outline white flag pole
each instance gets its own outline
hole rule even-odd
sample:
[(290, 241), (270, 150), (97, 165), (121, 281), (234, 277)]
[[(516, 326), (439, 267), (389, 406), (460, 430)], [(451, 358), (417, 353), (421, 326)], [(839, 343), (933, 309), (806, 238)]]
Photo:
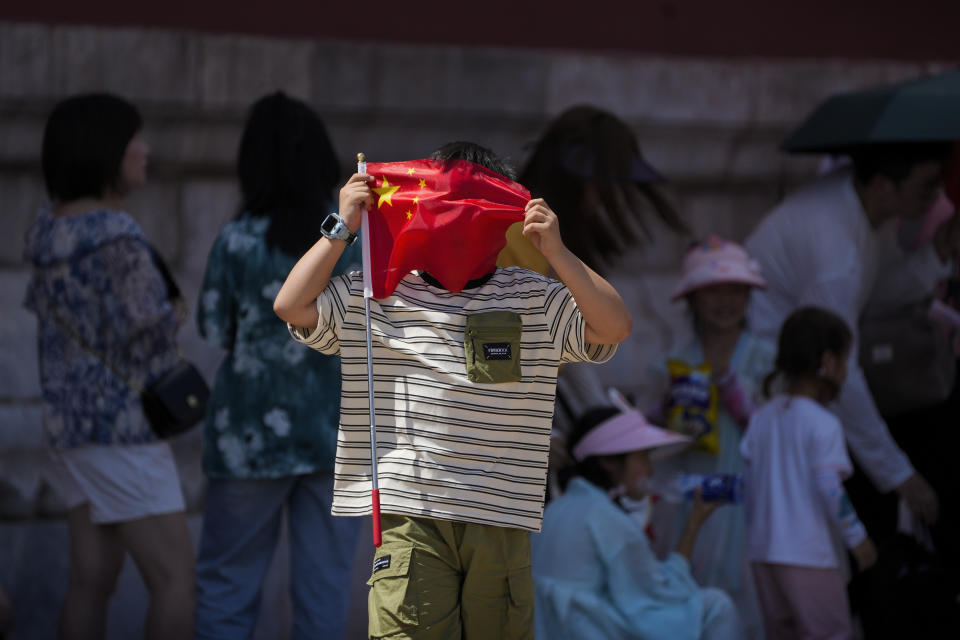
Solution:
[[(371, 275), (370, 242), (368, 218), (370, 213), (365, 209), (362, 213), (361, 235), (366, 339), (370, 431), (370, 450), (372, 485), (371, 495), (372, 505), (372, 519), (373, 541), (375, 547), (380, 547), (382, 542), (379, 491), (377, 468), (377, 453), (375, 407), (370, 308), (370, 300), (373, 296)], [(366, 161), (363, 153), (357, 153), (357, 174), (366, 174)]]

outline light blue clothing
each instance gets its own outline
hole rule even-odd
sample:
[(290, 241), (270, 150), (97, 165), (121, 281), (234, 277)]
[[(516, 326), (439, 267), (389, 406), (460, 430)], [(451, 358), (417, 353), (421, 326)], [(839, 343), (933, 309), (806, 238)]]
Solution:
[(296, 640), (321, 639), (338, 640), (344, 636), (349, 605), (349, 591), (355, 547), (360, 535), (361, 518), (330, 517), (333, 480), (332, 471), (270, 480), (213, 480), (209, 481), (202, 537), (197, 565), (196, 638), (232, 640), (250, 638), (255, 628), (260, 607), (261, 587), (279, 538), (284, 505), (288, 507), (290, 540), (290, 579), (294, 626), (290, 637)]
[[(124, 212), (100, 210), (66, 217), (58, 217), (44, 211), (27, 232), (25, 258), (34, 268), (27, 290), (24, 306), (37, 315), (39, 356), (45, 427), (51, 447), (65, 449), (86, 445), (121, 445), (149, 443), (156, 439), (144, 415), (138, 392), (127, 382), (144, 387), (178, 362), (176, 335), (178, 324), (177, 314), (169, 300), (167, 286), (138, 224)], [(82, 347), (75, 334), (97, 355)]]
[(605, 492), (581, 478), (573, 478), (562, 496), (548, 503), (544, 516), (542, 532), (531, 536), (533, 573), (535, 584), (535, 636), (540, 640), (581, 640), (606, 639), (679, 640), (705, 638), (731, 640), (740, 638), (739, 622), (731, 601), (721, 591), (701, 589), (691, 576), (686, 559), (675, 552), (662, 562), (658, 561), (641, 527), (608, 498)]
[[(745, 558), (746, 516), (743, 504), (723, 505), (709, 517), (700, 531), (691, 560), (692, 574), (701, 585), (721, 588), (731, 595), (739, 610), (749, 638), (762, 638), (762, 620), (748, 563)], [(720, 403), (717, 423), (719, 450), (718, 455), (698, 449), (691, 449), (656, 463), (655, 474), (662, 479), (676, 473), (707, 474), (742, 474), (744, 466), (739, 444), (744, 431)], [(776, 354), (774, 345), (743, 331), (736, 346), (729, 365), (744, 393), (759, 404), (764, 379), (772, 371)], [(676, 505), (657, 503), (653, 527), (657, 550), (674, 549), (689, 517), (690, 503), (686, 502)], [(699, 340), (695, 339), (671, 351), (652, 371), (659, 378), (660, 388), (666, 389), (668, 384), (666, 361), (674, 358), (692, 365), (702, 364), (704, 358)]]
[[(340, 358), (319, 353), (290, 340), (285, 324), (273, 312), (273, 299), (298, 258), (267, 247), (265, 239), (269, 218), (245, 215), (226, 223), (211, 249), (197, 312), (197, 323), (201, 334), (209, 341), (229, 351), (217, 374), (208, 405), (204, 442), (203, 469), (209, 478), (273, 478), (333, 469), (339, 414), (340, 382)], [(332, 274), (360, 268), (359, 247), (345, 251)]]

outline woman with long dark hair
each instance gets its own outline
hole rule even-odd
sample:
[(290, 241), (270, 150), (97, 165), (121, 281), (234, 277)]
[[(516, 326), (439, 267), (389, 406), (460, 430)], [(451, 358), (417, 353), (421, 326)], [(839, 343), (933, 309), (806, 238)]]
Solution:
[(625, 253), (654, 239), (654, 228), (660, 223), (673, 232), (689, 235), (689, 228), (662, 193), (659, 185), (666, 180), (643, 157), (634, 131), (622, 120), (611, 113), (589, 105), (582, 105), (569, 108), (552, 121), (533, 149), (531, 156), (520, 174), (519, 182), (528, 188), (534, 197), (541, 197), (549, 202), (562, 222), (563, 242), (590, 267), (602, 275)]
[[(227, 351), (212, 390), (204, 434), (204, 470), (209, 480), (198, 566), (197, 638), (250, 638), (257, 621), (263, 580), (278, 542), (284, 510), (288, 519), (294, 638), (342, 638), (346, 620), (353, 551), (360, 521), (330, 516), (340, 390), (339, 358), (322, 355), (294, 342), (272, 310), (274, 297), (294, 263), (320, 237), (320, 224), (331, 208), (331, 192), (339, 178), (339, 165), (322, 121), (306, 104), (278, 92), (263, 97), (251, 107), (236, 161), (243, 202), (237, 216), (223, 227), (211, 250), (196, 319), (202, 336)], [(341, 257), (337, 273), (352, 265), (359, 269), (359, 251), (355, 247)]]
[(140, 132), (143, 120), (135, 107), (121, 98), (104, 93), (70, 97), (54, 107), (44, 131), (42, 160), (44, 176), (53, 207), (42, 213), (27, 234), (26, 259), (34, 265), (25, 305), (38, 316), (38, 337), (45, 426), (52, 453), (51, 483), (67, 504), (70, 541), (70, 580), (59, 623), (62, 638), (103, 638), (105, 633), (107, 607), (127, 551), (131, 554), (151, 595), (144, 629), (147, 638), (187, 638), (191, 636), (194, 578), (193, 552), (177, 470), (169, 444), (156, 438), (144, 414), (137, 387), (145, 387), (176, 364), (179, 294), (137, 223), (124, 212), (124, 197), (145, 183), (148, 148)]
[[(643, 156), (636, 134), (630, 126), (611, 112), (589, 105), (578, 105), (567, 109), (551, 121), (535, 144), (518, 180), (534, 195), (550, 203), (559, 220), (564, 244), (600, 275), (607, 277), (623, 258), (654, 241), (662, 241), (664, 233), (690, 235), (690, 229), (664, 195), (661, 186), (666, 180)], [(571, 364), (565, 366), (559, 377), (550, 464), (553, 471), (571, 462), (567, 456), (563, 441), (583, 411), (604, 393), (604, 375), (598, 368)], [(497, 261), (500, 266), (518, 265), (547, 274), (547, 266), (544, 260), (519, 233), (519, 225), (507, 231), (508, 244)], [(618, 386), (631, 383), (627, 380), (620, 380)], [(630, 296), (624, 295), (629, 308)], [(647, 305), (642, 296), (639, 304)]]

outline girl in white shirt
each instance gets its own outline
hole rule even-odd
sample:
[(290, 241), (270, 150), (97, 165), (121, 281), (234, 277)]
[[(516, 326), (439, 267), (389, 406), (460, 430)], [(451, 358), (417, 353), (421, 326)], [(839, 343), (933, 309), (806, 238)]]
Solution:
[(845, 379), (852, 334), (843, 320), (832, 312), (814, 307), (803, 307), (791, 314), (781, 328), (775, 370), (767, 381), (767, 389), (774, 377), (783, 377), (786, 390), (754, 413), (740, 447), (745, 461), (744, 479), (748, 529), (747, 551), (761, 605), (767, 637), (779, 639), (803, 638), (842, 639), (851, 638), (851, 622), (845, 585), (831, 539), (832, 532), (841, 536), (862, 571), (875, 563), (876, 551), (840, 483), (853, 472), (840, 423), (825, 407), (835, 399)]

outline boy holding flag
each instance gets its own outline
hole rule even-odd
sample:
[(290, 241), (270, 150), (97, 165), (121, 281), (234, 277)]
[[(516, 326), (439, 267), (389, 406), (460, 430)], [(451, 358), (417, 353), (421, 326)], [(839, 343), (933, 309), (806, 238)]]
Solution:
[[(364, 302), (364, 277), (370, 299), (379, 483), (384, 541), (374, 557), (369, 606), (369, 637), (451, 638), (466, 637), (532, 638), (533, 599), (528, 532), (540, 529), (557, 371), (562, 362), (604, 362), (630, 333), (632, 320), (616, 290), (567, 250), (561, 240), (556, 216), (542, 199), (530, 200), (527, 190), (503, 175), (511, 171), (488, 150), (468, 142), (441, 147), (432, 160), (367, 165), (369, 174), (354, 174), (340, 191), (340, 210), (324, 227), (324, 235), (295, 266), (277, 296), (274, 308), (297, 340), (325, 353), (341, 355), (343, 385), (333, 507), (334, 515), (370, 514), (369, 489), (371, 478)], [(523, 233), (546, 258), (560, 282), (523, 269), (494, 267), (508, 226), (522, 220)], [(369, 270), (329, 279), (334, 263), (359, 230), (363, 209), (368, 209)]]

